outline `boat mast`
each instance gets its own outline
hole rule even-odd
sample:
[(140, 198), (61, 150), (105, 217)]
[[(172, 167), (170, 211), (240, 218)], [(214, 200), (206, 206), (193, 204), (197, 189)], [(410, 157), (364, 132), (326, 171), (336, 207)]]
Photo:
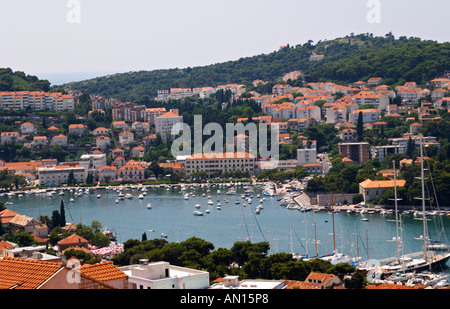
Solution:
[(421, 164), (421, 175), (422, 195), (422, 211), (423, 227), (424, 243), (423, 247), (424, 259), (428, 259), (427, 253), (428, 247), (428, 231), (426, 218), (425, 213), (425, 195), (424, 174), (424, 167), (423, 146), (423, 136), (424, 135), (420, 134), (420, 144)]
[(400, 244), (399, 235), (399, 225), (398, 212), (398, 208), (397, 201), (402, 199), (398, 199), (397, 196), (397, 190), (396, 177), (395, 160), (393, 160), (393, 164), (394, 182), (394, 196), (395, 208), (395, 212), (396, 232), (396, 244), (397, 242), (396, 255), (397, 260), (399, 263), (399, 248)]
[(333, 236), (333, 244), (334, 250), (333, 248), (333, 253), (336, 253), (335, 235), (335, 230), (334, 217), (333, 198), (333, 194), (331, 191), (331, 206), (332, 216)]

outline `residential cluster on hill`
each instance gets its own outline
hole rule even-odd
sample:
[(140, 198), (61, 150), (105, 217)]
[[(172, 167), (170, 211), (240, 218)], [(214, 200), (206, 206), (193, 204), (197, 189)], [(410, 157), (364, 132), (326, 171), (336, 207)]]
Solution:
[[(32, 151), (57, 145), (71, 152), (81, 149), (69, 141), (87, 136), (90, 143), (76, 160), (60, 161), (54, 158), (21, 162), (0, 161), (0, 167), (11, 173), (23, 175), (31, 185), (53, 185), (91, 182), (143, 181), (159, 177), (148, 170), (153, 162), (145, 160), (147, 152), (154, 151), (154, 146), (163, 142), (170, 143), (175, 137), (170, 133), (174, 125), (183, 122), (183, 117), (177, 109), (166, 109), (167, 100), (182, 100), (192, 96), (206, 98), (221, 90), (229, 91), (231, 95), (223, 108), (236, 102), (254, 102), (262, 109), (258, 117), (238, 117), (237, 122), (275, 124), (279, 126), (279, 144), (294, 146), (295, 156), (280, 160), (277, 167), (281, 171), (290, 171), (301, 165), (311, 174), (322, 175), (330, 168), (330, 162), (321, 160), (318, 155), (321, 151), (318, 141), (304, 135), (306, 129), (323, 125), (332, 125), (337, 132), (336, 137), (340, 140), (336, 147), (346, 164), (353, 162), (362, 164), (372, 159), (382, 160), (390, 154), (406, 154), (409, 140), (413, 140), (415, 147), (419, 145), (418, 134), (426, 123), (440, 121), (439, 111), (447, 111), (447, 104), (450, 100), (449, 94), (450, 80), (448, 75), (431, 80), (426, 87), (418, 87), (414, 82), (408, 82), (401, 86), (393, 87), (384, 85), (382, 77), (375, 77), (365, 81), (357, 81), (347, 86), (326, 82), (309, 83), (301, 87), (295, 87), (286, 82), (275, 84), (270, 94), (260, 94), (239, 84), (228, 84), (217, 87), (187, 88), (173, 88), (168, 91), (160, 91), (157, 100), (159, 107), (152, 107), (91, 95), (88, 101), (89, 111), (86, 117), (80, 117), (68, 126), (59, 126), (55, 120), (50, 127), (43, 128), (39, 121), (15, 121), (19, 131), (2, 132), (0, 143), (6, 145), (21, 143)], [(210, 157), (194, 156), (180, 157), (158, 162), (161, 173), (164, 169), (169, 174), (179, 174), (188, 177), (200, 172), (207, 177), (213, 177), (223, 173), (240, 171), (249, 177), (259, 175), (262, 171), (271, 167), (270, 163), (248, 153), (241, 156), (236, 152), (230, 156), (221, 154)], [(48, 109), (42, 103), (49, 98), (60, 102), (65, 98), (76, 99), (79, 105), (80, 92), (72, 91), (67, 95), (30, 92), (0, 93), (3, 108), (15, 110), (33, 106), (32, 110)], [(387, 121), (396, 121), (408, 124), (410, 130), (397, 137), (387, 138), (387, 144), (372, 146), (361, 137), (361, 130), (373, 130), (386, 131), (391, 125)], [(302, 80), (302, 71), (293, 71), (283, 75), (280, 81)], [(236, 148), (240, 142), (248, 152), (249, 136), (242, 134), (235, 137)], [(423, 141), (427, 145), (441, 147), (436, 137), (426, 136)], [(111, 122), (102, 121), (107, 113), (111, 113)], [(256, 80), (252, 83), (257, 86), (267, 82)], [(35, 105), (39, 97), (41, 105)], [(98, 122), (105, 125), (95, 127)]]

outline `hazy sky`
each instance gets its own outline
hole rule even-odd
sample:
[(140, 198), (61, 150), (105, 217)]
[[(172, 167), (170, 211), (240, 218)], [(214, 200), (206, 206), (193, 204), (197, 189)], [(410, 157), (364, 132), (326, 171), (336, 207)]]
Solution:
[(395, 36), (412, 36), (439, 41), (449, 41), (450, 31), (448, 24), (449, 0), (321, 0), (317, 1), (293, 0), (127, 0), (0, 0), (0, 67), (8, 67), (41, 77), (49, 73), (122, 72), (206, 65), (274, 51), (281, 45), (289, 44), (293, 45), (306, 43), (310, 38), (313, 42), (345, 36), (351, 33), (372, 33), (378, 37), (392, 31)]

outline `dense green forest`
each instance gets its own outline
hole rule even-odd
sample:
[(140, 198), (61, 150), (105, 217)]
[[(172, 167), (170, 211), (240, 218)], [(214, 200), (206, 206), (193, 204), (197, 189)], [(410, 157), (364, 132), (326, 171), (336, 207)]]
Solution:
[(45, 80), (40, 80), (38, 77), (25, 74), (24, 72), (18, 71), (14, 72), (9, 68), (0, 68), (0, 91), (49, 91), (51, 85), (49, 81)]
[[(158, 89), (168, 89), (172, 87), (192, 87), (215, 86), (226, 83), (237, 83), (248, 85), (255, 79), (260, 79), (275, 82), (284, 74), (294, 70), (300, 70), (304, 72), (306, 82), (327, 81), (333, 81), (337, 83), (345, 83), (368, 79), (374, 76), (381, 76), (390, 84), (402, 83), (406, 80), (423, 84), (432, 78), (450, 69), (450, 43), (439, 43), (432, 41), (423, 41), (419, 38), (395, 37), (390, 33), (383, 37), (375, 37), (370, 33), (356, 35), (352, 34), (345, 37), (327, 41), (320, 41), (313, 45), (312, 41), (294, 46), (287, 46), (271, 53), (242, 58), (237, 60), (200, 67), (175, 68), (162, 70), (144, 71), (115, 74), (65, 85), (66, 88), (99, 95), (132, 101), (137, 101), (144, 96), (155, 97)], [(326, 57), (320, 61), (308, 61), (311, 54), (322, 54)]]

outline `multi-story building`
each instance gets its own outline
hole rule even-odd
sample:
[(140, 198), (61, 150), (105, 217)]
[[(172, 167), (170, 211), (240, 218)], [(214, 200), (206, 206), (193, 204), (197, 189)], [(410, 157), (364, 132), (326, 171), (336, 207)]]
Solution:
[[(394, 180), (387, 180), (375, 181), (367, 179), (359, 184), (359, 193), (363, 195), (364, 201), (365, 202), (381, 197), (386, 190), (394, 188)], [(402, 180), (398, 179), (400, 180), (396, 180), (396, 187), (404, 187), (406, 183), (406, 180)]]
[(302, 140), (303, 148), (301, 148), (297, 149), (297, 159), (298, 165), (303, 166), (310, 163), (316, 163), (317, 161), (317, 146), (316, 141)]
[(316, 120), (317, 121), (321, 121), (321, 109), (319, 106), (313, 105), (309, 105), (311, 106), (302, 107), (298, 107), (295, 112), (295, 118), (300, 119), (308, 118), (312, 118)]
[(169, 99), (169, 90), (158, 90), (157, 93), (157, 100), (160, 101), (164, 101)]
[(353, 142), (357, 141), (357, 131), (351, 128), (344, 128), (339, 131), (339, 136), (343, 142)]
[(84, 134), (85, 130), (85, 126), (82, 124), (70, 124), (69, 127), (69, 134), (74, 134), (80, 136)]
[(372, 159), (376, 159), (379, 161), (383, 161), (385, 157), (391, 154), (395, 154), (400, 153), (405, 154), (407, 149), (407, 147), (403, 145), (386, 145), (382, 146), (375, 146), (371, 147), (371, 149)]
[(342, 123), (346, 121), (347, 117), (347, 110), (345, 106), (341, 105), (337, 105), (332, 107), (326, 108), (326, 115), (327, 123), (329, 124), (333, 124)]
[(204, 271), (187, 268), (171, 265), (167, 262), (162, 261), (150, 263), (147, 259), (141, 259), (138, 264), (120, 267), (119, 269), (125, 273), (128, 277), (129, 289), (182, 289), (205, 289), (209, 288), (209, 273)]
[(361, 91), (361, 92), (353, 96), (352, 97), (353, 101), (357, 103), (359, 106), (364, 105), (372, 105), (380, 111), (382, 111), (386, 110), (388, 106), (390, 101), (388, 96), (385, 94), (380, 94), (374, 93), (370, 91)]
[(36, 133), (36, 129), (33, 123), (27, 122), (26, 122), (21, 125), (21, 133), (24, 134), (34, 134)]
[(292, 93), (292, 86), (291, 86), (288, 84), (277, 84), (272, 87), (272, 93), (273, 93), (279, 96), (284, 95), (290, 93)]
[(349, 122), (353, 124), (357, 124), (359, 115), (360, 112), (362, 115), (362, 122), (365, 123), (372, 123), (378, 121), (380, 116), (380, 112), (376, 109), (361, 109), (359, 110), (355, 110), (350, 113), (348, 117), (349, 117)]
[(99, 169), (98, 178), (100, 182), (109, 182), (116, 179), (117, 177), (117, 169), (115, 166), (111, 165), (112, 166), (104, 166)]
[(35, 136), (33, 137), (32, 146), (35, 147), (42, 146), (46, 146), (48, 144), (48, 140), (46, 136)]
[(54, 145), (67, 146), (68, 142), (67, 136), (63, 135), (64, 134), (60, 134), (58, 135), (53, 137), (51, 141), (51, 145)]
[(140, 112), (140, 121), (147, 122), (150, 124), (148, 125), (155, 125), (155, 119), (165, 113), (166, 113), (166, 109), (163, 107), (160, 107), (156, 108), (146, 108)]
[(42, 167), (38, 168), (38, 176), (40, 185), (49, 184), (56, 184), (67, 183), (70, 172), (74, 172), (73, 173), (74, 178), (77, 183), (84, 183), (86, 179), (86, 172), (84, 167), (77, 165), (73, 166), (67, 165), (59, 165), (55, 166), (47, 167)]
[(160, 134), (161, 138), (168, 140), (173, 138), (172, 133), (172, 129), (175, 124), (184, 122), (183, 121), (183, 117), (178, 114), (178, 110), (174, 109), (171, 109), (170, 111), (156, 118), (155, 123), (155, 127), (156, 133)]
[(52, 110), (57, 111), (70, 110), (74, 110), (74, 99), (72, 95), (59, 93), (49, 93), (41, 91), (36, 91), (32, 92), (28, 91), (22, 91), (18, 92), (0, 92), (0, 109), (20, 110), (29, 108), (32, 110)]
[(20, 134), (17, 132), (2, 132), (0, 136), (0, 140), (2, 144), (11, 144), (15, 143), (19, 140)]
[(144, 179), (145, 175), (145, 167), (142, 166), (138, 164), (128, 163), (126, 163), (126, 164), (118, 168), (117, 173), (117, 177), (118, 179), (127, 180), (140, 180)]
[(110, 138), (102, 135), (96, 138), (96, 146), (100, 149), (106, 149), (109, 145), (110, 147), (111, 142)]
[(80, 157), (79, 165), (84, 168), (85, 168), (86, 172), (91, 174), (95, 177), (98, 173), (99, 169), (103, 166), (107, 165), (106, 156), (106, 154), (85, 154)]
[(232, 152), (228, 153), (216, 153), (194, 154), (185, 159), (185, 169), (188, 176), (194, 172), (203, 171), (210, 177), (214, 172), (219, 171), (226, 172), (239, 170), (243, 172), (248, 171), (251, 176), (254, 172), (256, 158), (248, 152)]
[(338, 144), (339, 150), (339, 154), (361, 164), (367, 162), (369, 159), (370, 152), (369, 149), (369, 143), (365, 142), (356, 142), (352, 143), (340, 143)]
[(134, 135), (132, 132), (126, 131), (124, 131), (119, 133), (119, 144), (122, 146), (124, 146), (134, 141)]

